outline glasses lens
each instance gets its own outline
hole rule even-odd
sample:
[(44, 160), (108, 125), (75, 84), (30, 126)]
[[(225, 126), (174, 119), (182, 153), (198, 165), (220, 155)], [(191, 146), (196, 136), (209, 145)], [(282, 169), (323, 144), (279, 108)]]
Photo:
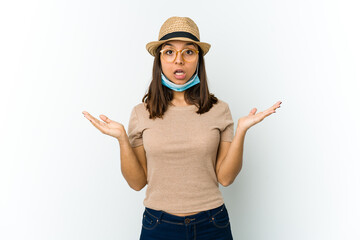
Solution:
[(196, 55), (197, 55), (196, 51), (191, 49), (184, 49), (182, 52), (183, 59), (188, 62), (191, 62), (195, 60), (196, 59)]
[(176, 51), (170, 48), (165, 48), (163, 52), (162, 53), (164, 60), (168, 62), (173, 62), (175, 58), (176, 54)]

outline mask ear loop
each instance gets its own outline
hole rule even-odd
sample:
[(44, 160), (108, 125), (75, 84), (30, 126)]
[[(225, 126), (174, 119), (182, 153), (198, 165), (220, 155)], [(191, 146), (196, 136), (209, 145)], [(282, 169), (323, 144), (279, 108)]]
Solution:
[(195, 72), (194, 76), (198, 75), (199, 62), (198, 61), (196, 73)]

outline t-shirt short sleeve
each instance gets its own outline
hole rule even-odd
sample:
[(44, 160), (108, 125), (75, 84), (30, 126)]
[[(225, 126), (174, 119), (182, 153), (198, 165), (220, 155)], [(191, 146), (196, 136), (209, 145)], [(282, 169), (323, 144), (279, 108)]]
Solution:
[(230, 110), (228, 105), (226, 103), (226, 105), (223, 122), (222, 123), (222, 127), (220, 135), (220, 140), (223, 141), (232, 142), (232, 141), (234, 137), (234, 124)]
[(139, 119), (136, 110), (135, 106), (132, 110), (129, 121), (128, 128), (128, 138), (131, 146), (133, 147), (137, 147), (143, 145), (142, 132)]

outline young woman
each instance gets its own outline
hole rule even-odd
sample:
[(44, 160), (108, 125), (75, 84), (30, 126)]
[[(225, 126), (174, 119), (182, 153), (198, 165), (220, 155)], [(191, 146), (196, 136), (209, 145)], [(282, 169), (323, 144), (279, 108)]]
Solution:
[(253, 108), (248, 116), (240, 118), (237, 123), (236, 133), (234, 137), (234, 124), (228, 104), (209, 93), (203, 56), (210, 50), (210, 44), (201, 42), (197, 25), (189, 17), (171, 17), (165, 21), (160, 30), (158, 41), (151, 42), (146, 45), (148, 52), (154, 56), (153, 77), (147, 92), (140, 103), (132, 108), (127, 134), (123, 125), (100, 114), (102, 122), (84, 111), (84, 115), (97, 128), (102, 132), (118, 139), (120, 145), (122, 174), (131, 188), (138, 191), (147, 185), (140, 240), (175, 240), (179, 239), (216, 240), (233, 240), (228, 212), (219, 188), (219, 183), (224, 186), (230, 186), (242, 168), (242, 161), (244, 137), (248, 129), (273, 113), (280, 107), (280, 101), (265, 111), (255, 114), (257, 109)]

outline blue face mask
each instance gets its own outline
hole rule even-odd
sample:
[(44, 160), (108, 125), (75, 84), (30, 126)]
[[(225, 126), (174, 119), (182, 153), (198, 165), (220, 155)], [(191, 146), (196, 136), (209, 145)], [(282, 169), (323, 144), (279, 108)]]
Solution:
[(185, 84), (181, 85), (176, 84), (172, 82), (161, 72), (162, 84), (163, 85), (175, 91), (181, 92), (184, 91), (189, 88), (201, 82), (198, 76), (198, 68), (197, 66), (197, 70), (194, 76), (188, 81)]

